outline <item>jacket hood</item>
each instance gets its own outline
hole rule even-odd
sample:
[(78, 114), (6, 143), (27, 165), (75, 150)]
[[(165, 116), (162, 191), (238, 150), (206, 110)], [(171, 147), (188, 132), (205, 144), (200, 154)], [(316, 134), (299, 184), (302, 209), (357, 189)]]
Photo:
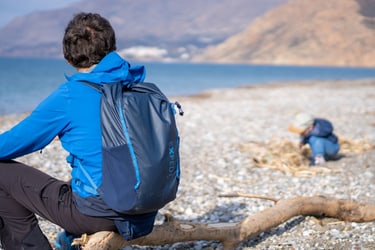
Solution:
[(116, 52), (112, 52), (107, 55), (96, 65), (92, 71), (88, 73), (84, 73), (80, 72), (75, 74), (71, 76), (65, 76), (68, 81), (86, 81), (98, 84), (102, 84), (121, 81), (128, 82), (143, 82), (146, 74), (145, 67), (143, 66), (132, 66), (125, 60)]

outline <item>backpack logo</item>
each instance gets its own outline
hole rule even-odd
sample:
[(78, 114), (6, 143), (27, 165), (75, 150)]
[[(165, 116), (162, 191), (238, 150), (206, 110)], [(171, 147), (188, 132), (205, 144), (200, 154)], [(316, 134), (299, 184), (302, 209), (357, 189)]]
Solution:
[(171, 143), (170, 142), (169, 151), (169, 173), (170, 175), (173, 174), (176, 163), (175, 162), (175, 148), (173, 144)]

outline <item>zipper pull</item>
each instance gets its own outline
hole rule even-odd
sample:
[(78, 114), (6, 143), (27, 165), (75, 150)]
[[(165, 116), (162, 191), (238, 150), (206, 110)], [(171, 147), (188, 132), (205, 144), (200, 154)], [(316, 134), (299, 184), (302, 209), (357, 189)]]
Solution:
[(184, 114), (184, 112), (182, 108), (182, 107), (179, 102), (176, 101), (175, 104), (178, 109), (180, 117), (181, 116), (185, 115)]

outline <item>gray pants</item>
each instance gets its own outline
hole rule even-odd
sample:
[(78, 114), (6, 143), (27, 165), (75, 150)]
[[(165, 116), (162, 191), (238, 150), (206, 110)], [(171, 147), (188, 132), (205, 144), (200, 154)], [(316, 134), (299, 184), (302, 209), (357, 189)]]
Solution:
[(47, 249), (51, 249), (49, 242), (39, 228), (36, 214), (60, 226), (70, 233), (78, 235), (85, 233), (93, 233), (98, 231), (107, 230), (114, 231), (116, 228), (113, 221), (105, 218), (88, 216), (79, 212), (72, 201), (72, 193), (70, 184), (56, 179), (36, 169), (18, 162), (12, 161), (0, 161), (0, 239), (2, 247), (6, 250), (35, 249), (42, 250)]

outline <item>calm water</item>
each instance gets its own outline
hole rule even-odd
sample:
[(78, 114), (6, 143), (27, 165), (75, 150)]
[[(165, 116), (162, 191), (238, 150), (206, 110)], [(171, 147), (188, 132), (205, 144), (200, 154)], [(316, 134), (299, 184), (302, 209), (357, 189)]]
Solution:
[[(304, 67), (274, 66), (226, 65), (204, 64), (175, 64), (153, 63), (133, 63), (131, 64), (145, 64), (147, 72), (146, 80), (157, 83), (162, 90), (169, 96), (182, 95), (189, 95), (198, 93), (204, 90), (215, 88), (226, 88), (259, 83), (264, 84), (277, 81), (283, 81), (283, 82), (300, 80), (302, 85), (304, 80), (328, 80), (371, 78), (375, 78), (375, 68), (345, 68), (323, 67)], [(14, 113), (29, 112), (54, 89), (65, 80), (64, 74), (70, 75), (74, 73), (74, 69), (70, 66), (66, 64), (64, 60), (52, 59), (16, 59), (0, 58), (0, 115)]]

